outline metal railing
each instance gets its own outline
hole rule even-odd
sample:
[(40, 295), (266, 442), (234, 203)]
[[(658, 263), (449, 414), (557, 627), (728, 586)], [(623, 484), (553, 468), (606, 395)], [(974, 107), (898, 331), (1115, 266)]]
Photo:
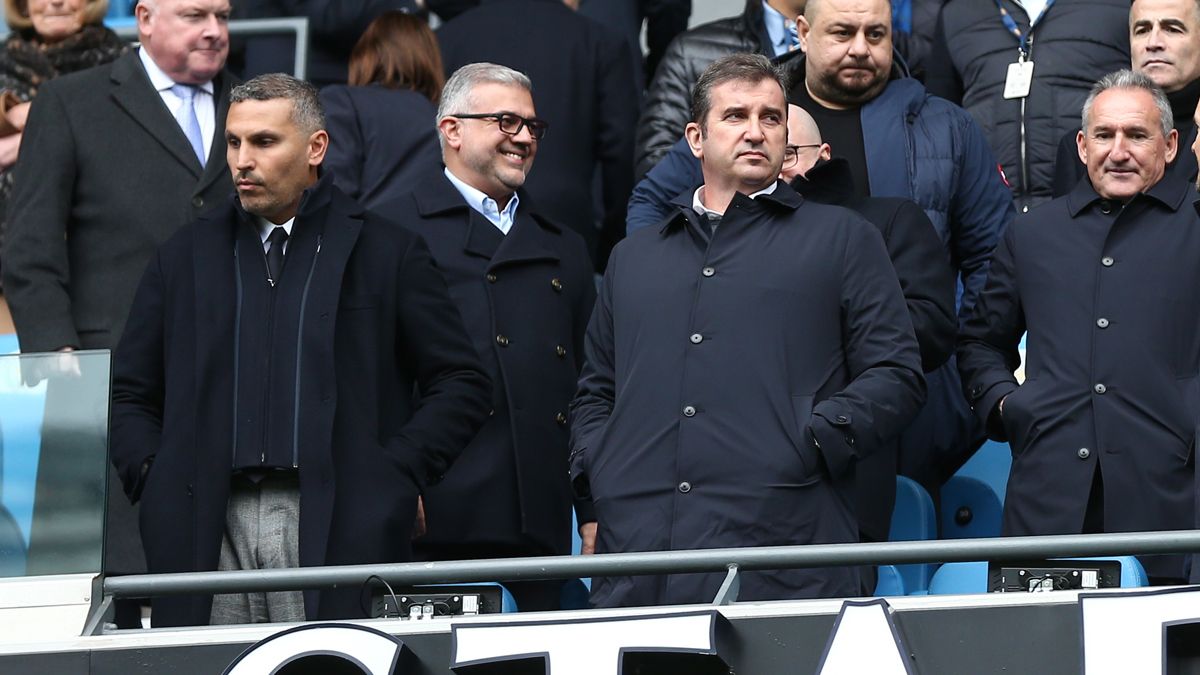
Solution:
[(148, 597), (173, 594), (256, 592), (362, 586), (374, 576), (396, 585), (409, 585), (608, 576), (626, 576), (675, 573), (727, 572), (727, 579), (713, 603), (724, 604), (736, 600), (738, 571), (773, 569), (793, 569), (835, 566), (977, 561), (1004, 561), (1095, 556), (1188, 553), (1200, 552), (1200, 530), (1108, 534), (1001, 537), (976, 539), (713, 549), (482, 560), (360, 565), (243, 571), (181, 573), (111, 577), (103, 580), (104, 606), (95, 609), (89, 628), (99, 629), (97, 611), (103, 611), (113, 598)]
[[(295, 34), (293, 75), (299, 79), (306, 79), (307, 56), (309, 41), (309, 21), (307, 17), (288, 17), (286, 18), (252, 19), (230, 21), (228, 25), (231, 37), (244, 37), (286, 34)], [(110, 22), (110, 28), (121, 38), (135, 42), (138, 37), (136, 23)]]

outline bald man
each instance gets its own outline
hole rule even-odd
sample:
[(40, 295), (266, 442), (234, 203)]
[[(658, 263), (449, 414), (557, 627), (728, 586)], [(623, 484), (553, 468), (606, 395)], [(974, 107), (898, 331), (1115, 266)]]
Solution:
[[(797, 105), (789, 105), (787, 147), (781, 177), (805, 198), (818, 203), (840, 206), (854, 210), (880, 230), (900, 283), (920, 347), (923, 368), (927, 373), (943, 365), (953, 351), (956, 326), (954, 312), (955, 278), (942, 244), (930, 220), (916, 204), (906, 199), (865, 197), (857, 195), (848, 163), (843, 159), (832, 159), (832, 146), (824, 141), (814, 118)], [(627, 229), (630, 233), (643, 227), (654, 226), (673, 213), (669, 201), (678, 194), (694, 190), (703, 180), (698, 162), (683, 139), (639, 183), (630, 202)], [(858, 463), (856, 479), (856, 512), (863, 541), (887, 541), (894, 501), (897, 458), (894, 445)]]

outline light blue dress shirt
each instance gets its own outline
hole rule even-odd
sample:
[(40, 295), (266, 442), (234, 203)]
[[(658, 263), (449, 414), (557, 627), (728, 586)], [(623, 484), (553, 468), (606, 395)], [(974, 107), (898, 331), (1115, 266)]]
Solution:
[(462, 181), (447, 168), (443, 171), (446, 176), (459, 192), (470, 207), (482, 215), (500, 230), (503, 234), (507, 235), (513, 224), (519, 201), (518, 195), (514, 193), (505, 208), (501, 212), (496, 201), (482, 192)]

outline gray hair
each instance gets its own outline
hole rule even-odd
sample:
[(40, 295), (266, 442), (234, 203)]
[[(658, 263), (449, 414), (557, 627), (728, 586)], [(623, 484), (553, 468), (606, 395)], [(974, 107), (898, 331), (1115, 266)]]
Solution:
[(787, 84), (782, 70), (762, 54), (735, 53), (719, 59), (708, 66), (698, 79), (692, 93), (691, 106), (692, 121), (700, 125), (702, 131), (705, 131), (705, 121), (712, 104), (710, 91), (717, 86), (732, 81), (745, 81), (755, 84), (764, 80), (773, 80), (778, 84), (786, 102)]
[(1093, 85), (1083, 105), (1081, 119), (1081, 128), (1086, 136), (1088, 130), (1092, 108), (1096, 98), (1102, 93), (1110, 89), (1143, 90), (1150, 94), (1160, 115), (1160, 127), (1164, 138), (1168, 136), (1173, 128), (1174, 120), (1171, 105), (1164, 91), (1142, 72), (1124, 69), (1107, 74)]
[[(471, 97), (474, 88), (484, 84), (495, 84), (518, 87), (532, 94), (533, 90), (531, 80), (523, 73), (505, 66), (486, 62), (466, 64), (454, 72), (446, 82), (442, 90), (436, 114), (439, 121), (456, 113), (491, 112), (496, 111), (473, 111)], [(439, 132), (438, 138), (444, 152), (445, 140)]]
[(247, 101), (267, 101), (285, 98), (293, 103), (291, 115), (292, 122), (305, 133), (310, 134), (326, 128), (325, 114), (319, 96), (318, 90), (312, 84), (283, 73), (271, 73), (258, 76), (233, 88), (230, 94), (230, 105)]

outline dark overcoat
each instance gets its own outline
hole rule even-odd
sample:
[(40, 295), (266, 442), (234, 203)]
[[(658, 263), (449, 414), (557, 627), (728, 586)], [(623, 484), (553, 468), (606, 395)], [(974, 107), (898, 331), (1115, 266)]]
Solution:
[[(471, 207), (440, 170), (404, 199), (382, 212), (423, 237), (428, 243), (493, 384), (492, 414), (442, 483), (424, 495), (428, 532), (421, 542), (446, 545), (495, 544), (542, 554), (570, 553), (572, 496), (568, 476), (567, 410), (574, 393), (582, 357), (583, 336), (596, 294), (593, 276), (582, 238), (538, 215), (528, 195), (521, 193), (515, 221), (507, 236)], [(589, 510), (581, 514), (581, 522), (592, 519)]]
[[(597, 268), (601, 270), (610, 248), (623, 235), (626, 204), (633, 185), (633, 148), (639, 98), (632, 55), (621, 39), (608, 28), (567, 8), (561, 0), (484, 0), (479, 7), (463, 13), (436, 31), (448, 75), (465, 64), (486, 61), (508, 66), (529, 75), (533, 85), (533, 97), (538, 116), (551, 124), (547, 137), (538, 144), (537, 170), (531, 173), (525, 187), (548, 217), (574, 229), (583, 236)], [(599, 209), (595, 205), (593, 179), (597, 166), (600, 170)], [(597, 230), (593, 213), (601, 213), (603, 229)], [(496, 112), (474, 110), (453, 112)]]
[[(572, 407), (572, 469), (578, 489), (590, 488), (599, 525), (597, 552), (613, 552), (854, 542), (859, 536), (853, 505), (854, 464), (896, 437), (920, 407), (925, 391), (918, 347), (897, 278), (877, 229), (847, 209), (807, 202), (781, 182), (772, 193), (752, 199), (736, 194), (714, 236), (690, 207), (691, 195), (680, 196), (675, 214), (659, 228), (638, 231), (615, 249), (588, 330), (579, 393)], [(721, 573), (662, 577), (612, 577), (594, 580), (592, 600), (597, 606), (710, 602), (725, 576)], [(739, 597), (748, 600), (856, 595), (860, 590), (856, 568), (744, 573)]]
[(340, 189), (368, 209), (375, 209), (387, 202), (399, 199), (413, 189), (414, 185), (441, 167), (435, 105), (418, 92), (405, 89), (389, 89), (378, 85), (364, 86), (331, 85), (321, 91), (330, 143), (324, 166), (332, 172)]
[[(967, 397), (995, 440), (1009, 441), (1014, 456), (1004, 506), (1003, 533), (1012, 535), (1081, 533), (1095, 470), (1102, 472), (1106, 532), (1192, 528), (1194, 439), (1200, 412), (1200, 265), (1200, 219), (1188, 203), (1189, 184), (1166, 178), (1125, 205), (1100, 198), (1085, 177), (1072, 193), (1018, 217), (1006, 232), (994, 258), (986, 287), (960, 338), (959, 361)], [(1181, 577), (1178, 557), (1148, 561), (1149, 574)], [(1019, 363), (1018, 343), (1027, 330), (1025, 382), (1019, 387), (1012, 373)], [(1001, 416), (996, 405), (1006, 397)]]
[[(43, 352), (70, 346), (86, 349), (113, 349), (119, 340), (141, 275), (157, 246), (233, 190), (223, 142), (229, 90), (237, 80), (224, 71), (214, 80), (215, 128), (207, 163), (202, 167), (186, 137), (150, 81), (136, 51), (129, 51), (113, 62), (46, 81), (32, 103), (10, 199), (3, 256), (4, 292), (12, 313), (22, 353)], [(139, 572), (145, 569), (136, 527), (136, 510), (120, 499), (109, 499), (106, 509), (104, 570), (111, 572)], [(58, 490), (53, 468), (74, 455), (75, 449), (59, 445), (60, 434), (44, 434), (38, 492)], [(99, 405), (74, 398), (84, 393), (51, 386), (47, 394), (57, 400), (65, 393), (70, 402), (50, 405), (49, 410)], [(120, 483), (110, 474), (107, 489), (116, 494)], [(35, 523), (33, 536), (43, 529)]]
[[(415, 235), (366, 211), (338, 191), (326, 177), (303, 200), (294, 228), (320, 227), (322, 234), (311, 270), (284, 265), (283, 274), (312, 274), (298, 330), (300, 377), (296, 397), (300, 498), (299, 556), (301, 566), (406, 561), (419, 488), (437, 482), (486, 417), (491, 388), (425, 244)], [(142, 499), (141, 528), (151, 572), (216, 570), (231, 475), (238, 294), (234, 243), (237, 228), (255, 226), (233, 202), (182, 230), (159, 250), (140, 285), (126, 332), (115, 355), (111, 442), (113, 460), (131, 497)], [(153, 615), (156, 626), (207, 623), (212, 597), (156, 598)], [(358, 587), (304, 595), (309, 619), (362, 616)], [(142, 485), (139, 469), (151, 457), (154, 462)], [(414, 386), (423, 392), (419, 406), (412, 401)]]

